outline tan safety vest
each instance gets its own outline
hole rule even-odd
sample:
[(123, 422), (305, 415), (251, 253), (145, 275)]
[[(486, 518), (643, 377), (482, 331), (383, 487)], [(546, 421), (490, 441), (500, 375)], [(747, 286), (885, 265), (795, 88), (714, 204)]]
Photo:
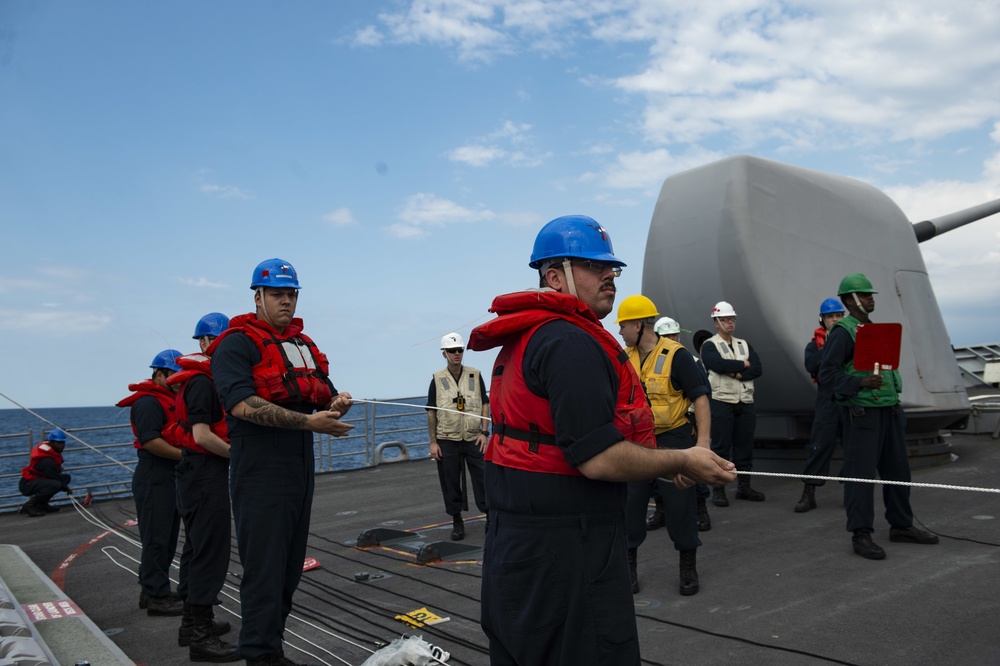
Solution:
[[(711, 390), (711, 399), (732, 404), (741, 403), (753, 403), (754, 385), (753, 380), (742, 381), (724, 374), (720, 374), (706, 367)], [(745, 340), (733, 337), (731, 344), (727, 344), (718, 334), (706, 340), (706, 344), (713, 343), (721, 356), (728, 360), (749, 360), (749, 346)]]
[[(437, 422), (436, 435), (438, 439), (456, 441), (471, 441), (476, 439), (482, 429), (482, 415), (483, 398), (480, 393), (480, 372), (474, 368), (463, 366), (461, 375), (457, 384), (447, 367), (434, 374), (436, 386), (436, 406), (443, 409), (437, 412)], [(455, 410), (466, 412), (467, 416), (453, 412), (442, 410)]]

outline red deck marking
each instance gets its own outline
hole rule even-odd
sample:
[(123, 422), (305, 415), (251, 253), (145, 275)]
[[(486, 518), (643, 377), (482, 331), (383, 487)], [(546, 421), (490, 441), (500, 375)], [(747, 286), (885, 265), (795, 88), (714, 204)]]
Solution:
[(123, 526), (127, 526), (134, 521), (129, 521), (113, 529), (105, 531), (83, 544), (66, 557), (50, 575), (50, 579), (55, 583), (60, 590), (65, 591), (64, 585), (66, 572), (73, 561), (101, 540)]

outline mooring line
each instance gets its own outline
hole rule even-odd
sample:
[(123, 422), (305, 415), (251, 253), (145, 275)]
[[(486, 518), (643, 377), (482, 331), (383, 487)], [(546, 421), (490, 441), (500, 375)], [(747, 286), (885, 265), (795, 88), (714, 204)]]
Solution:
[(99, 449), (81, 439), (68, 430), (43, 417), (36, 412), (19, 403), (15, 400), (4, 393), (0, 390), (0, 396), (52, 427), (63, 430), (69, 437), (86, 447), (131, 472), (135, 472), (133, 468), (105, 453)]

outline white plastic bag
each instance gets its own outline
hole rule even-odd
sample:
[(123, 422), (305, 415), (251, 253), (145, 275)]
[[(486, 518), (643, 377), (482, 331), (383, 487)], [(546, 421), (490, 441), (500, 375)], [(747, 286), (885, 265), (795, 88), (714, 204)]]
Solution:
[(448, 652), (423, 640), (421, 636), (403, 636), (372, 654), (361, 666), (428, 666), (446, 661), (451, 656)]

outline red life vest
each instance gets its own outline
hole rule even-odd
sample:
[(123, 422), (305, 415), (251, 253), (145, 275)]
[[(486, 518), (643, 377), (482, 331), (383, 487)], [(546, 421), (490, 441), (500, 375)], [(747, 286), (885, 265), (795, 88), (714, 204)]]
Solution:
[[(181, 387), (175, 398), (176, 435), (180, 445), (202, 454), (211, 454), (196, 442), (193, 436), (193, 428), (189, 421), (185, 399), (185, 393), (189, 380), (198, 375), (203, 375), (211, 379), (210, 359), (206, 354), (195, 353), (178, 357), (175, 361), (182, 369), (170, 376), (166, 381), (168, 385), (179, 384)], [(221, 419), (214, 423), (209, 424), (210, 430), (224, 441), (229, 442), (224, 410)]]
[(265, 321), (257, 319), (254, 312), (231, 318), (229, 328), (216, 338), (206, 352), (211, 357), (220, 341), (235, 331), (241, 331), (255, 343), (263, 359), (252, 368), (256, 394), (265, 400), (278, 404), (301, 403), (310, 404), (319, 409), (327, 408), (333, 397), (327, 378), (329, 373), (329, 363), (326, 355), (319, 351), (314, 342), (302, 332), (303, 324), (301, 318), (294, 318), (280, 335)]
[(652, 414), (637, 373), (621, 346), (599, 322), (592, 310), (576, 297), (548, 290), (536, 291), (532, 290), (497, 296), (489, 310), (498, 314), (497, 318), (473, 330), (467, 347), (477, 351), (504, 345), (495, 363), (491, 385), (490, 402), (494, 428), (485, 458), (496, 464), (528, 471), (569, 475), (582, 475), (577, 469), (571, 466), (555, 443), (555, 431), (549, 400), (536, 395), (527, 388), (523, 375), (523, 355), (530, 338), (539, 327), (551, 321), (565, 320), (583, 329), (596, 339), (608, 355), (620, 378), (613, 423), (627, 440), (655, 449), (655, 432)]
[[(827, 333), (825, 327), (821, 326), (814, 331), (813, 341), (816, 345), (817, 351), (821, 351), (825, 344)], [(814, 384), (818, 384), (818, 376), (813, 374), (812, 379)]]
[(22, 469), (22, 477), (28, 481), (45, 478), (47, 478), (37, 470), (37, 465), (42, 459), (49, 458), (55, 461), (58, 473), (62, 471), (63, 458), (62, 454), (50, 446), (47, 442), (43, 442), (31, 450), (29, 464)]
[[(161, 432), (161, 437), (171, 445), (179, 448), (175, 411), (175, 395), (171, 390), (148, 379), (136, 384), (129, 384), (128, 389), (134, 393), (119, 401), (115, 406), (122, 407), (130, 407), (142, 397), (151, 396), (158, 401), (165, 415), (165, 424)], [(132, 427), (134, 438), (134, 448), (139, 449), (143, 448), (138, 439), (138, 433), (133, 422)]]

